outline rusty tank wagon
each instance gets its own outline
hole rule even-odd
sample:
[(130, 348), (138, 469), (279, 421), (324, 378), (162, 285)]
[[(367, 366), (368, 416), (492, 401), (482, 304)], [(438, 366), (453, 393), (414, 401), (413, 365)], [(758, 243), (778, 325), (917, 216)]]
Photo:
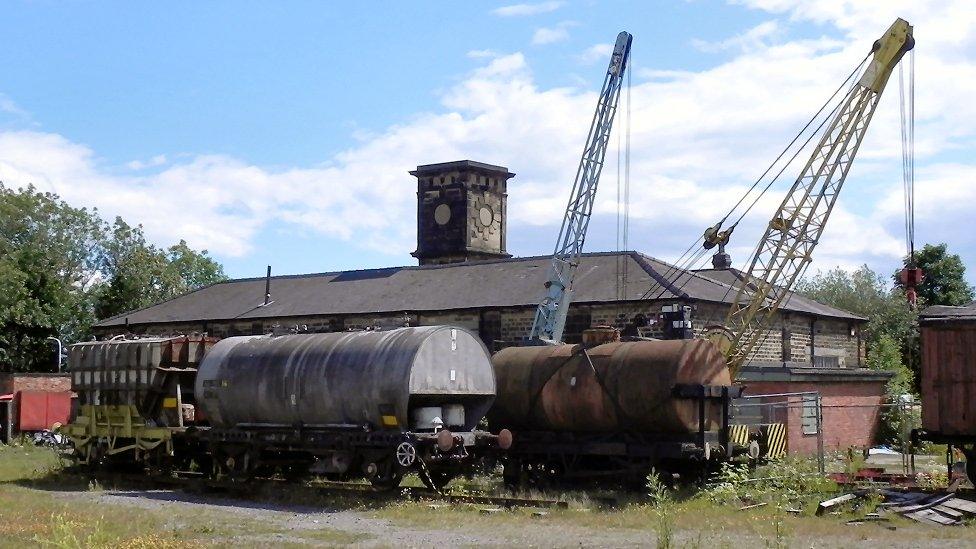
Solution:
[(716, 346), (702, 339), (620, 341), (618, 336), (610, 335), (607, 342), (571, 345), (508, 347), (495, 354), (492, 360), (498, 385), (498, 396), (489, 416), (489, 424), (509, 428), (515, 439), (505, 461), (505, 479), (510, 485), (526, 479), (537, 481), (612, 478), (641, 484), (652, 469), (674, 473), (699, 475), (718, 462), (749, 449), (735, 446), (728, 437), (731, 401), (740, 396), (743, 388), (732, 384), (727, 366)]

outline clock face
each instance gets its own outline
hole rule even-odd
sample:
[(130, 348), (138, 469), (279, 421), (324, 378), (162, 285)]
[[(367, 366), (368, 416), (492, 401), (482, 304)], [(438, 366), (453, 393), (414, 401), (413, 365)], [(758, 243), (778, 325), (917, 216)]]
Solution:
[(490, 227), (494, 219), (494, 215), (492, 210), (487, 206), (482, 206), (479, 211), (478, 219), (481, 225), (485, 227)]
[(435, 208), (434, 213), (434, 218), (435, 222), (439, 225), (446, 225), (450, 221), (451, 217), (451, 210), (449, 205), (445, 203), (442, 203)]

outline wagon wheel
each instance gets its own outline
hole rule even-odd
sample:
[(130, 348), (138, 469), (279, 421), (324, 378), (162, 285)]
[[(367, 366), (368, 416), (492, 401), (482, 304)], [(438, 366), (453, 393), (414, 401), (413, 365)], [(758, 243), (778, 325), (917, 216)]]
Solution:
[(966, 461), (966, 473), (969, 480), (976, 487), (976, 444), (968, 449), (962, 448)]
[(381, 475), (374, 476), (369, 479), (370, 482), (373, 487), (380, 490), (392, 490), (398, 487), (404, 476), (400, 473), (395, 471), (391, 467), (391, 470)]
[(383, 460), (383, 462), (369, 464), (367, 467), (367, 476), (369, 481), (374, 488), (381, 490), (391, 490), (397, 488), (402, 480), (403, 476), (402, 472), (393, 464), (392, 460)]
[(215, 461), (219, 464), (221, 472), (225, 473), (231, 480), (248, 480), (253, 477), (256, 469), (256, 456), (251, 452), (246, 449), (241, 449), (236, 451), (225, 451), (221, 452), (221, 458)]
[(456, 475), (448, 471), (436, 470), (434, 471), (427, 471), (426, 474), (421, 473), (419, 476), (421, 480), (428, 488), (439, 491), (451, 481)]

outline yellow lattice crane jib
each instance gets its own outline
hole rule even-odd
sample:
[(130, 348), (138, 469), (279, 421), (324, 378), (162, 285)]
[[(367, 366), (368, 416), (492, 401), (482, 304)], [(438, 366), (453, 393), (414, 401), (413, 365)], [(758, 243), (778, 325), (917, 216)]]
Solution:
[[(872, 47), (871, 61), (857, 82), (840, 102), (839, 107), (805, 166), (769, 223), (736, 289), (736, 295), (723, 327), (710, 330), (706, 337), (716, 343), (723, 352), (733, 377), (755, 349), (780, 306), (812, 259), (812, 253), (820, 238), (883, 91), (894, 68), (906, 52), (915, 47), (911, 24), (899, 17)], [(732, 229), (720, 231), (721, 223), (705, 232), (705, 248), (725, 244)]]

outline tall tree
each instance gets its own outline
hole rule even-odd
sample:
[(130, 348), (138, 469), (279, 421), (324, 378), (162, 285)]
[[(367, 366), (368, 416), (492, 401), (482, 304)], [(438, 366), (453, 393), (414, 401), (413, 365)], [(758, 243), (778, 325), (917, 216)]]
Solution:
[(147, 241), (140, 226), (132, 227), (119, 218), (110, 226), (103, 221), (96, 210), (72, 207), (54, 194), (38, 192), (32, 185), (22, 189), (10, 189), (0, 184), (0, 371), (50, 371), (56, 366), (52, 336), (67, 344), (88, 338), (93, 320), (148, 305), (225, 278), (222, 267), (205, 252), (195, 252), (183, 241), (167, 249), (161, 249)]
[(204, 249), (198, 252), (190, 248), (184, 240), (167, 249), (170, 268), (178, 278), (180, 286), (177, 290), (180, 294), (222, 281), (227, 279), (221, 264), (217, 262), (209, 256), (208, 250)]
[[(950, 254), (945, 243), (935, 245), (927, 244), (920, 250), (915, 253), (915, 263), (924, 273), (924, 279), (917, 289), (918, 297), (927, 305), (964, 305), (974, 300), (974, 288), (965, 281), (965, 266), (958, 254)], [(899, 273), (893, 275), (896, 285), (901, 285)], [(904, 261), (906, 267), (909, 262), (907, 256)]]
[(207, 255), (207, 251), (195, 252), (183, 240), (164, 251), (147, 241), (141, 226), (132, 227), (120, 218), (116, 218), (112, 228), (110, 240), (106, 243), (106, 258), (104, 271), (109, 281), (101, 290), (97, 302), (96, 312), (99, 318), (105, 318), (151, 305), (183, 294), (194, 289), (226, 279), (222, 266)]
[(0, 370), (51, 370), (56, 363), (49, 336), (71, 341), (84, 335), (94, 318), (93, 303), (93, 288), (98, 283), (103, 249), (104, 225), (95, 211), (70, 207), (55, 194), (38, 192), (32, 185), (22, 190), (12, 190), (0, 184)]
[(168, 298), (176, 282), (168, 268), (168, 259), (164, 253), (146, 240), (141, 226), (132, 227), (123, 220), (117, 217), (111, 229), (111, 235), (107, 241), (104, 267), (103, 271), (108, 282), (100, 288), (96, 306), (96, 313), (99, 318), (107, 318), (123, 312), (141, 308)]
[(899, 288), (890, 288), (884, 279), (865, 264), (853, 271), (848, 271), (838, 268), (803, 279), (797, 285), (797, 291), (816, 301), (842, 309), (869, 318), (866, 330), (869, 346), (876, 343), (885, 335), (902, 345), (910, 338), (917, 320), (917, 314), (911, 310), (903, 291)]

